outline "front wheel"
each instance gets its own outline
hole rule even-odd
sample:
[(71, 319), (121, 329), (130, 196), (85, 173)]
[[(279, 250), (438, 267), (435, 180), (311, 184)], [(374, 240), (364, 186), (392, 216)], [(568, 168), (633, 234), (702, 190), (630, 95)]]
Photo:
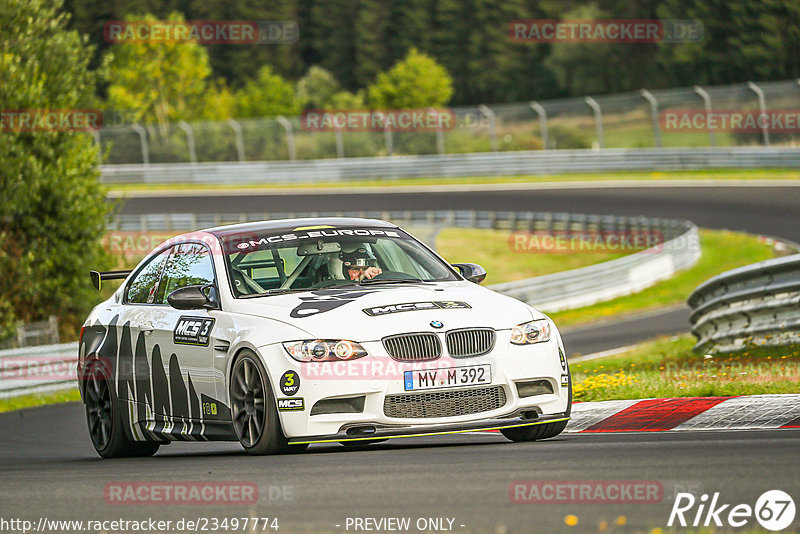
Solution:
[(265, 370), (258, 356), (250, 350), (244, 350), (234, 364), (230, 386), (230, 393), (233, 425), (237, 436), (245, 451), (254, 455), (276, 454), (286, 452), (289, 448), (288, 441), (283, 434), (279, 420), (274, 396)]
[(131, 441), (125, 434), (123, 426), (124, 422), (121, 404), (109, 385), (107, 372), (101, 364), (92, 364), (86, 374), (85, 389), (86, 404), (85, 404), (87, 424), (92, 444), (99, 455), (104, 458), (127, 457), (142, 457), (151, 456), (158, 451), (160, 444), (156, 442), (144, 441)]

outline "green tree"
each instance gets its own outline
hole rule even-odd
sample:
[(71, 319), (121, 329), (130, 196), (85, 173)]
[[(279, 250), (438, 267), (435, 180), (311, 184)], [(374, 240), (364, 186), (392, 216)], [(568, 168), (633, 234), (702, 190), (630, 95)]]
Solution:
[(370, 105), (379, 108), (412, 108), (434, 106), (442, 106), (448, 103), (453, 93), (452, 81), (447, 71), (432, 58), (419, 52), (415, 49), (411, 49), (406, 58), (394, 65), (389, 71), (379, 74), (376, 80), (368, 89), (369, 101)]
[[(163, 125), (182, 120), (200, 120), (210, 118), (220, 118), (218, 108), (215, 117), (204, 116), (211, 107), (204, 102), (209, 95), (217, 97), (220, 90), (220, 81), (215, 85), (210, 81), (211, 69), (207, 49), (194, 42), (147, 42), (119, 44), (107, 53), (105, 58), (108, 74), (108, 103), (111, 108), (128, 112), (134, 121)], [(129, 15), (126, 20), (145, 20), (153, 22), (158, 20), (155, 16), (148, 14), (143, 16)], [(181, 22), (185, 20), (182, 14), (174, 12), (167, 19), (173, 22)]]
[(305, 76), (298, 81), (297, 86), (297, 98), (303, 107), (317, 109), (326, 107), (330, 102), (333, 96), (342, 90), (335, 77), (328, 71), (318, 66), (312, 66), (308, 71)]
[(293, 85), (274, 72), (270, 65), (266, 65), (259, 70), (255, 79), (248, 82), (243, 89), (236, 94), (236, 118), (247, 118), (270, 117), (279, 115), (292, 116), (300, 114), (302, 106), (296, 97)]
[(364, 109), (367, 107), (365, 101), (364, 90), (353, 93), (346, 91), (341, 91), (333, 95), (328, 103), (325, 107), (327, 109)]
[[(110, 207), (105, 198), (105, 189), (99, 184), (98, 153), (91, 135), (83, 132), (47, 131), (18, 131), (7, 123), (0, 134), (0, 255), (0, 338), (17, 321), (36, 321), (56, 314), (64, 325), (80, 322), (97, 299), (88, 277), (88, 270), (105, 267), (107, 259), (101, 244)], [(61, 2), (42, 0), (4, 0), (0, 18), (0, 106), (7, 110), (27, 110), (87, 108), (93, 106), (97, 76), (88, 66), (92, 52), (85, 38), (67, 27), (67, 16), (59, 13)]]

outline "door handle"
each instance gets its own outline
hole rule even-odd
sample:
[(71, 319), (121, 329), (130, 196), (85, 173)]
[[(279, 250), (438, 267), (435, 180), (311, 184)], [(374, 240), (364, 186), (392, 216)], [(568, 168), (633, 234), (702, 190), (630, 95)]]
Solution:
[(150, 323), (145, 323), (140, 326), (140, 330), (146, 335), (148, 335), (153, 332), (154, 328), (154, 326)]

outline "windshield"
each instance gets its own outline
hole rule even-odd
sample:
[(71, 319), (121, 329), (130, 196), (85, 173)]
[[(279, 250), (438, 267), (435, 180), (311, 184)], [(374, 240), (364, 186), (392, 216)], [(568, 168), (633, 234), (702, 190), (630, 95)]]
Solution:
[(458, 280), (449, 266), (431, 252), (423, 245), (401, 230), (395, 229), (362, 227), (358, 228), (337, 228), (286, 230), (259, 232), (250, 231), (223, 237), (223, 247), (228, 275), (236, 297), (265, 296), (287, 292), (353, 285), (372, 285), (445, 281)]

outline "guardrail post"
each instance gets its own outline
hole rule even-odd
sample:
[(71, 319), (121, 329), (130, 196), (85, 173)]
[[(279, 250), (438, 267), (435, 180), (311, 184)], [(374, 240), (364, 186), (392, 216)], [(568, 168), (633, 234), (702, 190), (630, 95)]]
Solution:
[[(712, 113), (712, 108), (710, 96), (706, 91), (699, 86), (694, 86), (693, 88), (695, 92), (703, 99), (706, 116), (708, 123), (708, 116)], [(709, 139), (711, 148), (716, 146), (715, 139), (715, 135), (713, 129), (709, 127)]]
[(603, 132), (602, 119), (602, 114), (600, 106), (594, 98), (588, 96), (583, 99), (589, 107), (593, 110), (594, 116), (598, 148), (603, 148), (604, 146)]
[(435, 108), (428, 108), (429, 113), (432, 112), (436, 114), (437, 120), (436, 134), (437, 152), (439, 154), (444, 154), (445, 152), (444, 135), (438, 115), (439, 111)]
[(142, 126), (137, 124), (132, 124), (131, 129), (140, 137), (140, 144), (142, 159), (144, 165), (149, 165), (150, 162), (149, 157), (149, 152), (147, 140), (147, 136), (146, 132)]
[(295, 142), (292, 125), (290, 121), (284, 117), (279, 115), (275, 118), (279, 123), (284, 128), (286, 136), (289, 156), (290, 161), (296, 161), (296, 153)]
[(496, 114), (489, 108), (485, 105), (482, 104), (478, 106), (479, 110), (489, 121), (489, 128), (491, 147), (493, 152), (498, 152), (498, 144), (496, 126)]
[(533, 101), (528, 105), (538, 114), (540, 130), (540, 135), (542, 142), (542, 146), (543, 150), (548, 150), (548, 136), (547, 119), (546, 110), (537, 101)]
[(241, 127), (239, 123), (233, 119), (229, 119), (227, 122), (228, 124), (234, 131), (237, 150), (238, 160), (242, 162), (246, 161), (245, 152)]
[(93, 137), (97, 150), (98, 160), (98, 164), (102, 164), (102, 147), (100, 139), (100, 130), (92, 130)]
[(178, 125), (186, 134), (187, 140), (187, 144), (189, 152), (190, 162), (193, 164), (197, 163), (197, 158), (195, 144), (194, 140), (193, 131), (191, 127), (188, 123), (184, 121), (180, 121)]
[(762, 123), (762, 132), (763, 144), (766, 146), (770, 146), (769, 132), (768, 130), (769, 121), (767, 115), (766, 105), (763, 90), (752, 81), (748, 81), (747, 84), (748, 88), (752, 90), (757, 95), (759, 104), (760, 114), (760, 118), (763, 117), (766, 119), (766, 123)]
[(651, 110), (651, 116), (654, 138), (654, 143), (656, 147), (661, 147), (661, 136), (659, 120), (658, 103), (657, 99), (648, 91), (645, 89), (641, 89), (640, 94), (649, 102)]
[(337, 154), (337, 158), (344, 158), (345, 154), (343, 140), (343, 136), (341, 131), (338, 127), (335, 130), (335, 137)]
[(393, 143), (392, 132), (387, 123), (384, 127), (384, 132), (387, 154), (387, 156), (393, 156)]

